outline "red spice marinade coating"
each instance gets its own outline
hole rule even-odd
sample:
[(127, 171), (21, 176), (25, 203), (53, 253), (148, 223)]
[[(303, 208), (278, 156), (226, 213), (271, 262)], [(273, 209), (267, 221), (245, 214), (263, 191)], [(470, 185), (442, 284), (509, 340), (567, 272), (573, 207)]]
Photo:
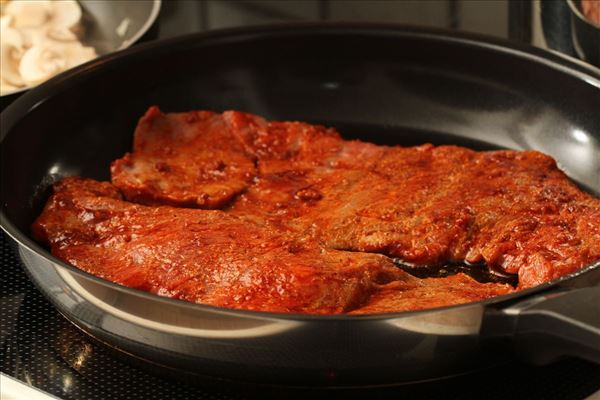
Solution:
[(431, 301), (421, 304), (417, 300), (426, 293), (437, 299), (435, 305), (457, 304), (510, 292), (510, 286), (497, 284), (480, 284), (466, 276), (452, 278), (459, 281), (458, 293), (449, 293), (443, 279), (417, 279), (397, 268), (387, 257), (376, 254), (342, 251), (324, 248), (309, 238), (302, 238), (215, 210), (184, 209), (167, 206), (145, 206), (123, 201), (117, 190), (109, 183), (70, 177), (56, 184), (55, 191), (33, 227), (34, 238), (51, 244), (53, 254), (79, 268), (95, 275), (126, 286), (170, 297), (222, 307), (261, 311), (327, 314), (354, 311), (359, 314), (372, 295), (380, 290), (392, 293), (393, 308), (377, 297), (377, 304), (368, 306), (365, 312), (410, 310), (434, 305)]
[[(454, 146), (385, 147), (357, 141), (344, 141), (333, 129), (297, 122), (269, 122), (254, 115), (233, 111), (217, 114), (204, 111), (166, 115), (153, 106), (140, 121), (135, 133), (134, 151), (111, 165), (113, 185), (70, 177), (55, 187), (55, 193), (33, 228), (37, 238), (50, 244), (55, 255), (87, 271), (125, 285), (165, 295), (224, 307), (270, 311), (317, 313), (367, 313), (410, 310), (464, 303), (511, 292), (508, 285), (479, 283), (462, 274), (444, 278), (417, 279), (395, 268), (386, 256), (397, 257), (417, 265), (442, 265), (448, 262), (485, 262), (491, 267), (519, 275), (519, 288), (527, 288), (559, 277), (600, 259), (600, 201), (575, 187), (550, 157), (534, 151), (504, 151), (478, 152)], [(166, 207), (159, 204), (181, 207), (219, 208), (223, 211)]]
[(118, 186), (129, 200), (146, 204), (169, 205), (185, 207), (218, 208), (248, 187), (252, 179), (256, 175), (253, 158), (245, 152), (242, 145), (234, 137), (235, 133), (226, 119), (212, 112), (205, 111), (171, 114), (166, 118), (156, 107), (152, 107), (140, 121), (134, 135), (133, 153), (129, 153), (112, 164), (111, 169), (113, 183)]
[[(123, 285), (166, 296), (223, 307), (276, 312), (321, 313), (338, 313), (352, 311), (356, 313), (412, 310), (429, 306), (461, 303), (510, 292), (510, 286), (495, 284), (480, 284), (463, 275), (451, 278), (458, 283), (455, 293), (448, 293), (447, 279), (417, 279), (395, 267), (387, 257), (376, 254), (342, 251), (324, 248), (309, 237), (299, 237), (283, 229), (275, 229), (216, 210), (199, 210), (160, 206), (145, 206), (123, 201), (118, 191), (108, 183), (72, 177), (55, 184), (54, 194), (33, 226), (33, 232), (36, 239), (50, 243), (54, 255), (88, 272)], [(370, 296), (380, 291), (391, 294), (392, 306), (374, 295), (376, 303), (370, 305)], [(421, 305), (419, 298), (428, 294), (437, 300), (435, 304), (428, 300)]]
[[(262, 215), (273, 219), (286, 221), (302, 232), (311, 231), (328, 247), (346, 250), (375, 252), (397, 257), (416, 265), (442, 265), (447, 262), (484, 262), (493, 268), (519, 275), (519, 288), (527, 288), (557, 278), (600, 259), (600, 201), (580, 191), (557, 168), (550, 158), (537, 152), (498, 151), (481, 153), (452, 146), (435, 147), (426, 145), (415, 148), (391, 148), (372, 169), (339, 168), (306, 172), (288, 171), (262, 177), (232, 206), (234, 215)], [(304, 193), (310, 193), (310, 197), (302, 197)]]
[(417, 281), (396, 267), (386, 257), (375, 254), (346, 252), (322, 248), (319, 244), (264, 227), (217, 210), (200, 210), (160, 206), (144, 206), (121, 200), (116, 190), (108, 183), (72, 177), (64, 179), (54, 187), (55, 193), (32, 228), (36, 239), (49, 242), (54, 255), (90, 273), (123, 285), (171, 297), (224, 307), (283, 312), (337, 313), (353, 309), (364, 302), (377, 285), (392, 281)]
[[(333, 133), (307, 124), (283, 122), (270, 123), (248, 114), (236, 113), (236, 129), (244, 133), (245, 146), (258, 157), (259, 175), (252, 186), (231, 206), (231, 213), (284, 223), (303, 233), (312, 232), (325, 246), (343, 250), (374, 252), (396, 257), (418, 265), (442, 265), (448, 262), (484, 262), (492, 268), (519, 275), (519, 288), (528, 288), (557, 278), (600, 260), (600, 200), (578, 189), (558, 167), (552, 158), (537, 151), (497, 151), (479, 152), (456, 146), (385, 147), (357, 141), (344, 141)], [(317, 151), (310, 151), (312, 142)]]

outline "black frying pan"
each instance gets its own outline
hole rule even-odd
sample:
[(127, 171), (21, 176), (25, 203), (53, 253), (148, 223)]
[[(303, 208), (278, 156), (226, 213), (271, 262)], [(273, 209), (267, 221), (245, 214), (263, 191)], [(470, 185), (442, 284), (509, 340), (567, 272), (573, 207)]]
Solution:
[(149, 105), (156, 104), (166, 111), (240, 109), (275, 119), (307, 121), (335, 126), (347, 137), (388, 144), (453, 143), (482, 150), (501, 148), (534, 148), (554, 156), (564, 170), (586, 190), (600, 193), (600, 74), (588, 66), (540, 50), (476, 36), (439, 31), (375, 25), (305, 25), (210, 32), (142, 45), (92, 62), (56, 78), (24, 95), (2, 113), (1, 175), (2, 227), (15, 241), (26, 271), (55, 306), (72, 322), (97, 339), (140, 359), (186, 374), (268, 383), (341, 386), (415, 382), (456, 374), (490, 365), (515, 355), (537, 363), (545, 363), (565, 354), (600, 361), (600, 262), (554, 282), (515, 294), (470, 304), (416, 312), (363, 316), (306, 316), (226, 310), (164, 298), (106, 282), (59, 261), (29, 237), (29, 227), (49, 195), (49, 186), (63, 176), (75, 174), (98, 179), (109, 179), (109, 162), (130, 149), (134, 124)]

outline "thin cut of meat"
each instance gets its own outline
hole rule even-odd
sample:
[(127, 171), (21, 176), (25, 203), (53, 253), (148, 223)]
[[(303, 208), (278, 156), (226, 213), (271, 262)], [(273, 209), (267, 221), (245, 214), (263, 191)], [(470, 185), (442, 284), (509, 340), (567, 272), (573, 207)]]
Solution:
[(375, 254), (346, 252), (323, 248), (316, 243), (275, 231), (218, 211), (185, 209), (166, 206), (144, 206), (123, 201), (111, 184), (76, 178), (67, 178), (54, 186), (55, 193), (48, 202), (44, 211), (32, 227), (36, 239), (49, 243), (54, 255), (92, 274), (123, 285), (166, 296), (223, 307), (278, 312), (319, 313), (339, 313), (353, 309), (367, 301), (370, 295), (379, 285), (392, 281), (405, 282), (407, 287), (415, 286), (417, 280), (394, 266), (386, 257)]
[[(323, 202), (304, 218), (319, 226), (331, 247), (388, 254), (418, 265), (442, 265), (448, 262), (484, 263), (492, 268), (519, 275), (519, 287), (526, 288), (555, 279), (600, 259), (600, 202), (576, 188), (558, 168), (550, 157), (534, 151), (516, 152), (512, 151), (476, 152), (454, 147), (428, 147), (417, 152), (420, 156), (417, 164), (403, 164), (405, 150), (390, 149), (394, 157), (384, 157), (372, 175), (363, 175), (346, 192), (341, 192), (337, 202)], [(404, 176), (395, 172), (398, 166), (412, 174)], [(382, 168), (382, 162), (390, 162), (394, 169)], [(327, 214), (324, 209), (337, 210)], [(331, 177), (330, 181), (338, 181), (338, 177)]]
[(300, 122), (270, 122), (251, 114), (234, 111), (226, 111), (223, 116), (230, 124), (232, 131), (243, 145), (248, 153), (259, 160), (258, 168), (261, 175), (279, 171), (312, 169), (328, 163), (337, 157), (345, 144), (341, 137), (334, 129)]
[(290, 158), (294, 158), (306, 168), (312, 168), (327, 158), (327, 152), (338, 152), (344, 142), (335, 130), (298, 122), (268, 122), (258, 116), (234, 111), (218, 114), (207, 111), (164, 114), (156, 107), (151, 107), (140, 120), (135, 131), (133, 151), (111, 165), (112, 183), (122, 190), (128, 200), (144, 204), (163, 204), (183, 207), (220, 208), (246, 189), (256, 176), (255, 161), (258, 157), (271, 161), (261, 163), (260, 168), (273, 170), (287, 168)]
[(151, 107), (140, 120), (134, 134), (134, 147), (133, 152), (112, 163), (111, 170), (113, 183), (122, 190), (127, 199), (144, 204), (163, 204), (186, 207), (219, 208), (246, 189), (255, 175), (255, 165), (252, 157), (248, 156), (243, 147), (235, 138), (227, 119), (222, 115), (204, 111), (168, 114), (164, 114), (156, 107)]
[(343, 250), (374, 252), (396, 257), (413, 264), (427, 266), (461, 262), (484, 263), (491, 268), (519, 275), (519, 288), (527, 288), (562, 276), (600, 259), (600, 201), (578, 190), (557, 167), (550, 157), (534, 151), (506, 151), (478, 152), (458, 147), (425, 145), (411, 148), (387, 148), (369, 167), (358, 168), (368, 163), (304, 170), (290, 170), (261, 176), (231, 208), (233, 214), (282, 221), (301, 232), (313, 232), (325, 246)]
[(419, 279), (396, 268), (394, 260), (435, 271), (449, 264), (462, 264), (518, 276), (518, 289), (528, 288), (560, 277), (600, 260), (600, 200), (578, 189), (560, 169), (552, 158), (535, 151), (497, 151), (479, 152), (456, 146), (380, 146), (358, 141), (345, 141), (334, 129), (300, 122), (275, 122), (235, 110), (220, 114), (204, 111), (167, 114), (152, 106), (141, 119), (135, 132), (133, 152), (112, 163), (112, 184), (70, 177), (55, 186), (55, 193), (32, 228), (36, 238), (49, 244), (54, 255), (80, 268), (115, 282), (167, 296), (218, 306), (253, 310), (310, 313), (371, 313), (412, 310), (464, 303), (512, 292), (510, 285), (478, 282), (463, 274), (440, 278)]
[[(219, 211), (186, 209), (167, 206), (145, 206), (123, 201), (118, 191), (108, 183), (72, 177), (58, 183), (42, 214), (32, 226), (35, 238), (50, 244), (54, 255), (90, 273), (120, 284), (165, 296), (229, 308), (278, 312), (317, 313), (338, 313), (354, 310), (358, 313), (397, 311), (421, 308), (414, 300), (424, 296), (435, 298), (435, 305), (440, 306), (481, 299), (511, 292), (511, 286), (498, 284), (481, 284), (463, 275), (460, 281), (459, 295), (448, 295), (449, 288), (439, 279), (418, 280), (397, 268), (383, 255), (326, 249), (307, 238), (294, 236), (283, 230), (274, 230)], [(376, 294), (380, 291), (391, 294), (389, 303)], [(413, 300), (412, 309), (408, 300), (393, 310), (400, 298)], [(428, 299), (425, 306), (434, 304)]]
[(455, 275), (442, 278), (430, 278), (418, 280), (416, 284), (411, 283), (409, 289), (404, 281), (395, 281), (381, 286), (369, 299), (368, 303), (352, 311), (351, 314), (366, 314), (411, 311), (455, 305), (473, 302), (492, 297), (506, 294), (511, 292), (507, 285), (493, 284), (489, 283), (483, 284), (475, 281), (467, 275), (460, 273)]

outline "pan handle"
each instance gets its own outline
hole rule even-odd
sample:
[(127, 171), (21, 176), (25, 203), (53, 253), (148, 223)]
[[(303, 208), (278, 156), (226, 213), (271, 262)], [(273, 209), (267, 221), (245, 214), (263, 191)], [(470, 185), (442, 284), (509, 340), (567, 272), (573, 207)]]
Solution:
[(482, 335), (487, 336), (510, 338), (518, 356), (531, 363), (540, 365), (547, 364), (562, 356), (574, 356), (600, 364), (600, 286), (590, 287), (549, 292), (531, 297), (526, 300), (500, 310), (495, 310), (486, 315), (482, 329)]

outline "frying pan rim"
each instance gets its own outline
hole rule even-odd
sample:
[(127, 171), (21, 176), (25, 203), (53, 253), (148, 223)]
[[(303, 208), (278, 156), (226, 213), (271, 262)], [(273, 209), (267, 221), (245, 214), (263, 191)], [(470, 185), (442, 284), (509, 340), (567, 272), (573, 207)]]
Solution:
[[(160, 51), (175, 44), (184, 46), (188, 41), (192, 47), (211, 45), (222, 45), (234, 41), (239, 43), (268, 35), (272, 36), (302, 35), (309, 36), (324, 35), (341, 35), (403, 37), (447, 42), (491, 50), (554, 68), (600, 89), (600, 70), (580, 61), (556, 52), (551, 52), (523, 44), (479, 34), (395, 24), (332, 22), (280, 24), (224, 29), (196, 33), (150, 42), (105, 55), (59, 75), (27, 92), (4, 110), (0, 116), (0, 147), (5, 138), (22, 117), (63, 90), (94, 73), (100, 73), (109, 66), (114, 66), (131, 58)], [(183, 306), (205, 312), (226, 314), (232, 316), (265, 318), (269, 319), (334, 321), (347, 320), (384, 320), (411, 317), (415, 315), (478, 306), (500, 305), (513, 302), (550, 289), (600, 267), (600, 260), (572, 273), (535, 287), (509, 294), (469, 303), (422, 310), (359, 315), (337, 314), (310, 314), (278, 313), (248, 310), (230, 309), (165, 297), (120, 285), (83, 271), (55, 257), (46, 249), (14, 226), (0, 208), (0, 226), (17, 244), (71, 272), (116, 290), (158, 301), (163, 301), (174, 306)], [(225, 43), (218, 42), (225, 39)]]
[[(131, 47), (106, 54), (59, 74), (26, 92), (0, 113), (4, 115), (21, 103), (25, 105), (31, 96), (32, 109), (46, 100), (46, 92), (57, 93), (54, 88), (64, 83), (73, 83), (83, 74), (93, 73), (110, 63), (116, 63), (127, 57), (168, 48), (172, 45), (188, 42), (200, 46), (206, 41), (224, 39), (237, 39), (238, 42), (256, 38), (256, 36), (277, 35), (283, 36), (297, 34), (302, 34), (307, 36), (327, 34), (331, 35), (348, 34), (368, 36), (370, 32), (375, 35), (417, 37), (425, 39), (449, 42), (493, 50), (528, 59), (577, 77), (600, 89), (600, 69), (583, 61), (557, 51), (539, 48), (522, 43), (477, 33), (457, 31), (447, 29), (398, 24), (378, 23), (330, 22), (300, 22), (302, 23), (275, 24), (219, 29), (182, 35), (135, 45)], [(0, 144), (3, 139), (5, 128), (0, 135)]]

